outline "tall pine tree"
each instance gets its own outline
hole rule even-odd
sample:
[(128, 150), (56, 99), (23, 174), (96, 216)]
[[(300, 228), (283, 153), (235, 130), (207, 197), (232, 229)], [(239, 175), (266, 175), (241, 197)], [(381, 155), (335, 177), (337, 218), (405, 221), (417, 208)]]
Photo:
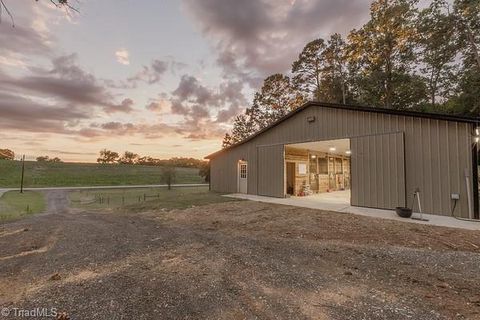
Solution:
[(256, 93), (251, 107), (246, 110), (245, 114), (240, 115), (235, 118), (231, 135), (227, 134), (223, 140), (223, 148), (243, 140), (252, 134), (264, 128), (284, 116), (291, 111), (303, 104), (305, 100), (298, 90), (292, 85), (291, 80), (288, 76), (280, 74), (275, 74), (266, 78), (260, 91)]
[(458, 32), (458, 45), (462, 53), (462, 61), (461, 76), (459, 80), (459, 91), (458, 96), (453, 98), (450, 102), (451, 107), (454, 112), (473, 115), (479, 117), (480, 115), (480, 0), (456, 0), (454, 3), (455, 24)]
[(414, 50), (416, 33), (415, 26), (416, 10), (415, 5), (418, 0), (376, 0), (371, 5), (371, 19), (359, 30), (353, 30), (349, 35), (349, 55), (350, 63), (358, 65), (357, 83), (359, 98), (361, 102), (369, 105), (400, 109), (416, 106), (424, 97), (424, 85), (419, 77), (410, 75), (415, 57)]
[(425, 78), (428, 91), (430, 105), (434, 112), (440, 96), (442, 102), (446, 101), (451, 95), (455, 86), (456, 74), (458, 67), (455, 63), (455, 58), (459, 52), (456, 42), (455, 26), (455, 21), (454, 16), (449, 12), (448, 3), (444, 0), (432, 0), (431, 5), (420, 12), (417, 24), (418, 28), (418, 38), (420, 49), (420, 54), (421, 70)]
[(303, 92), (310, 99), (318, 101), (322, 100), (321, 91), (321, 87), (323, 63), (323, 59), (322, 55), (327, 46), (326, 45), (323, 39), (317, 39), (308, 43), (304, 48), (296, 61), (292, 64), (293, 84), (297, 90)]
[(347, 81), (347, 63), (345, 51), (346, 43), (340, 34), (335, 33), (329, 39), (326, 47), (321, 54), (321, 59), (322, 61), (320, 94), (321, 100), (326, 102), (341, 103), (352, 102), (352, 99), (348, 98)]

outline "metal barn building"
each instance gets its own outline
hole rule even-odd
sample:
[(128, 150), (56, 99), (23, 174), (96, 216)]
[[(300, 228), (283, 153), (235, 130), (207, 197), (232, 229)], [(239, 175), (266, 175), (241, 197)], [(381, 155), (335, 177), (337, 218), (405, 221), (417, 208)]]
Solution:
[(423, 212), (442, 215), (451, 215), (453, 210), (455, 216), (479, 219), (478, 172), (478, 148), (480, 118), (473, 118), (376, 108), (309, 102), (261, 131), (241, 142), (207, 156), (211, 165), (211, 190), (228, 193), (243, 193), (273, 197), (313, 197), (317, 194), (337, 192), (347, 196), (351, 205), (355, 206), (390, 209), (400, 206), (411, 206), (414, 192), (418, 189)]

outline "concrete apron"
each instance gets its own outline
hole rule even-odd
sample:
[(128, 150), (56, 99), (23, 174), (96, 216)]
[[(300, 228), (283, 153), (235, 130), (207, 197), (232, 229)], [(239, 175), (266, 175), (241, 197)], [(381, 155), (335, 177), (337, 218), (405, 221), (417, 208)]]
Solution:
[[(423, 214), (423, 218), (429, 221), (423, 221), (406, 218), (402, 218), (397, 215), (394, 210), (375, 209), (371, 208), (357, 207), (350, 206), (349, 201), (349, 195), (348, 191), (335, 192), (304, 197), (277, 198), (244, 194), (230, 194), (224, 196), (234, 198), (285, 205), (339, 212), (393, 220), (414, 223), (438, 226), (449, 227), (473, 230), (480, 230), (480, 222), (475, 222), (460, 220), (452, 217), (427, 214)], [(421, 213), (414, 213), (413, 216), (419, 218)]]

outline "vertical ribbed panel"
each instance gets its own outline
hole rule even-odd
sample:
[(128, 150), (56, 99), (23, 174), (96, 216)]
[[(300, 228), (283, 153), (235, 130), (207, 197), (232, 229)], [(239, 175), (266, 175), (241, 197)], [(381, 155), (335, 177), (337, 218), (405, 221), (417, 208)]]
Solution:
[(406, 205), (405, 196), (405, 186), (404, 137), (402, 132), (398, 133), (366, 136), (351, 138), (351, 148), (352, 152), (351, 161), (352, 168), (351, 193), (351, 199), (352, 205), (359, 206), (392, 209), (396, 207)]
[(258, 147), (258, 164), (257, 168), (258, 176), (258, 195), (277, 197), (284, 197), (284, 145), (276, 145), (274, 146), (268, 146)]

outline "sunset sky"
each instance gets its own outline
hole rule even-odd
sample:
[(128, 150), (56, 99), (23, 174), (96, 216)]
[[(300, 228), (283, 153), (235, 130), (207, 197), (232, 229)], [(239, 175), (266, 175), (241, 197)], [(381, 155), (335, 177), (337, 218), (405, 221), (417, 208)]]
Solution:
[(47, 0), (4, 0), (14, 16), (15, 28), (4, 11), (0, 29), (0, 148), (11, 148), (17, 155), (26, 154), (30, 160), (40, 155), (57, 156), (66, 161), (95, 161), (100, 149), (105, 148), (121, 152), (126, 150), (159, 158), (186, 156), (201, 158), (221, 147), (222, 136), (229, 130), (233, 116), (242, 112), (251, 102), (254, 91), (258, 89), (264, 76), (278, 72), (288, 72), (293, 61), (308, 41), (337, 32), (345, 35), (350, 29), (359, 27), (368, 20), (369, 0), (363, 0), (145, 0), (81, 0), (71, 2), (81, 12), (68, 14), (56, 8)]

